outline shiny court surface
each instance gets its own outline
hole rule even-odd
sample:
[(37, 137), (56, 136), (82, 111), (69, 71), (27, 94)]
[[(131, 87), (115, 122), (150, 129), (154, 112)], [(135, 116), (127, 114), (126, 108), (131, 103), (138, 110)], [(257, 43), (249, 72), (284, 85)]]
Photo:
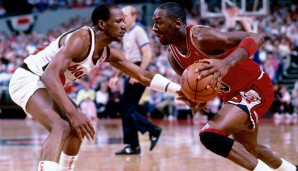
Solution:
[[(97, 124), (97, 137), (95, 142), (84, 141), (79, 156), (76, 166), (76, 171), (244, 171), (247, 169), (243, 169), (231, 162), (210, 152), (200, 143), (198, 135), (200, 130), (204, 125), (200, 124), (199, 120), (176, 120), (172, 121), (164, 120), (154, 120), (152, 121), (164, 129), (157, 145), (153, 151), (149, 151), (149, 134), (146, 133), (140, 136), (141, 147), (142, 151), (140, 155), (115, 156), (114, 153), (124, 147), (122, 143), (122, 131), (120, 119), (100, 119)], [(31, 119), (23, 120), (0, 120), (0, 171), (36, 171), (39, 160), (40, 149), (43, 142), (47, 135), (47, 131), (38, 123)], [(277, 154), (293, 163), (298, 164), (298, 125), (275, 125), (272, 120), (262, 120), (259, 135), (259, 141), (272, 149)]]

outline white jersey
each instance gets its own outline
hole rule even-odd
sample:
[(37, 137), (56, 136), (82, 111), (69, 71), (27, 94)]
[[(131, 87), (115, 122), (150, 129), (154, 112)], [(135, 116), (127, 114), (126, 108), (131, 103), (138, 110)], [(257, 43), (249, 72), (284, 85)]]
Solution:
[[(91, 37), (91, 45), (87, 58), (82, 61), (78, 62), (71, 62), (70, 66), (68, 68), (64, 73), (64, 75), (60, 76), (61, 80), (63, 84), (64, 85), (73, 81), (76, 79), (80, 79), (85, 76), (97, 65), (105, 61), (108, 56), (108, 50), (106, 46), (103, 50), (102, 55), (96, 63), (93, 62), (93, 56), (95, 45), (95, 35), (93, 30), (89, 27), (86, 26), (78, 29), (87, 29), (88, 29)], [(77, 30), (67, 32), (63, 34), (49, 44), (43, 47), (38, 49), (35, 53), (27, 57), (24, 61), (32, 72), (39, 76), (41, 76), (47, 66), (51, 61), (54, 56), (60, 49), (60, 42), (62, 38), (66, 36), (65, 41), (68, 41), (69, 37)]]

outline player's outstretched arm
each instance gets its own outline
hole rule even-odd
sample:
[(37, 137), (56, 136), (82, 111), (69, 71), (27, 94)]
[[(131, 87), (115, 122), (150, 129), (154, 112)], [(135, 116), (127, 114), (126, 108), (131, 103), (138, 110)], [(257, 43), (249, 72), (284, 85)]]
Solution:
[(151, 89), (162, 92), (178, 95), (177, 93), (181, 88), (181, 86), (171, 81), (159, 74), (154, 73), (141, 68), (133, 63), (125, 59), (123, 55), (122, 51), (119, 50), (111, 47), (110, 52), (111, 52), (107, 62), (110, 62), (111, 65), (127, 74), (128, 75), (140, 81), (140, 83), (151, 88)]
[(171, 81), (159, 74), (155, 73), (145, 70), (142, 69), (138, 66), (126, 60), (125, 59), (121, 51), (111, 49), (111, 54), (108, 60), (113, 66), (131, 76), (137, 79), (144, 85), (149, 87), (154, 90), (171, 94), (179, 96), (176, 98), (184, 102), (193, 109), (198, 110), (204, 110), (206, 109), (205, 104), (198, 104), (191, 101), (179, 90), (181, 90), (181, 86)]

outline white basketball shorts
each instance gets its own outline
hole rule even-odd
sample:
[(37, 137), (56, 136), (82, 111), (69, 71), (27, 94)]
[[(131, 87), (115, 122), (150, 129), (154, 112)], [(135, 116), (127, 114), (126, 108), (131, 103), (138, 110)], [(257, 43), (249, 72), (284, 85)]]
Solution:
[(45, 88), (45, 86), (38, 75), (36, 75), (22, 68), (18, 68), (14, 73), (11, 78), (9, 85), (9, 92), (11, 97), (13, 101), (23, 109), (28, 116), (28, 117), (32, 117), (31, 116), (26, 110), (26, 105), (29, 99), (35, 92), (37, 90), (41, 88)]

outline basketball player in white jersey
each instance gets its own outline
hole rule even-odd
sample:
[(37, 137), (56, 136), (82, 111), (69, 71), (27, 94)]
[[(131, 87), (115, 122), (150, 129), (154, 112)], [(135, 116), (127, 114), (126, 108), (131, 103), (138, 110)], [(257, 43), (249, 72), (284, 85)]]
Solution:
[(96, 66), (104, 62), (108, 62), (113, 66), (138, 80), (143, 84), (150, 87), (155, 90), (176, 94), (176, 92), (180, 90), (180, 86), (171, 82), (160, 75), (149, 72), (126, 60), (121, 52), (113, 48), (109, 48), (109, 44), (114, 41), (120, 41), (124, 35), (125, 31), (124, 15), (120, 8), (114, 4), (104, 4), (95, 8), (91, 17), (93, 23), (93, 27), (89, 27), (85, 26), (63, 34), (48, 45), (41, 48), (33, 54), (26, 58), (23, 65), (15, 71), (11, 79), (9, 87), (9, 91), (13, 101), (23, 108), (26, 113), (44, 126), (50, 133), (42, 147), (38, 171), (57, 171), (59, 166), (59, 171), (73, 171), (82, 141), (85, 135), (89, 140), (94, 140), (95, 136), (95, 131), (90, 122), (90, 121), (68, 97), (64, 90), (64, 85), (77, 79), (80, 79), (86, 75)]

